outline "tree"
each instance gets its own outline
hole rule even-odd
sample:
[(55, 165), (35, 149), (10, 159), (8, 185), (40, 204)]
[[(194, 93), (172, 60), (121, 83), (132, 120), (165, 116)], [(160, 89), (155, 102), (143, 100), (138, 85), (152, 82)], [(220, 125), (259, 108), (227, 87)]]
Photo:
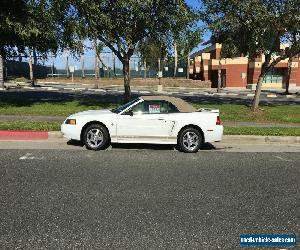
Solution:
[[(21, 36), (23, 43), (28, 49), (23, 51), (26, 53), (29, 58), (30, 77), (31, 83), (34, 86), (35, 78), (35, 68), (37, 61), (37, 57), (44, 59), (48, 57), (48, 53), (56, 53), (58, 49), (58, 32), (57, 23), (58, 11), (51, 5), (47, 1), (27, 0), (26, 2), (27, 12), (24, 25), (24, 30), (21, 34)], [(17, 49), (20, 49), (19, 45)]]
[(46, 58), (49, 51), (56, 52), (58, 48), (59, 35), (60, 31), (58, 25), (58, 19), (62, 14), (61, 8), (57, 9), (54, 6), (51, 1), (25, 0), (11, 0), (13, 1), (2, 0), (1, 4), (0, 13), (0, 81), (3, 87), (4, 80), (3, 77), (3, 64), (6, 58), (16, 55), (24, 54), (29, 57), (30, 76), (32, 84), (34, 83), (34, 67), (37, 61), (37, 53), (40, 58)]
[(3, 89), (4, 87), (4, 63), (6, 58), (17, 53), (14, 46), (23, 46), (22, 35), (22, 31), (23, 33), (25, 29), (24, 20), (24, 16), (26, 16), (28, 9), (25, 1), (19, 0), (1, 0), (0, 17), (0, 35), (1, 33), (0, 40), (0, 84)]
[(140, 0), (84, 1), (73, 1), (72, 7), (77, 8), (78, 22), (85, 24), (89, 31), (91, 36), (95, 36), (114, 52), (123, 65), (125, 96), (125, 100), (129, 100), (131, 95), (130, 86), (130, 73), (129, 62), (131, 57), (136, 50), (140, 42), (149, 37), (160, 37), (173, 28), (178, 22), (178, 18), (185, 11), (189, 9), (183, 0), (172, 1), (166, 0)]
[(144, 78), (146, 78), (145, 74), (147, 67), (151, 67), (157, 69), (158, 72), (160, 69), (160, 60), (166, 56), (167, 54), (167, 48), (166, 41), (162, 39), (159, 40), (151, 38), (147, 38), (149, 39), (145, 39), (142, 43), (140, 43), (137, 49), (137, 51), (141, 57), (141, 61), (144, 62)]
[(185, 60), (183, 61), (187, 61), (187, 68), (186, 77), (188, 80), (189, 76), (190, 56), (192, 50), (198, 46), (202, 41), (202, 29), (195, 25), (193, 20), (189, 25), (188, 25), (180, 32), (176, 43), (177, 45), (177, 50), (178, 50), (177, 54), (179, 54), (179, 58)]
[[(299, 41), (292, 41), (289, 39), (292, 32), (299, 32), (300, 16), (300, 7), (299, 0), (244, 0), (240, 1), (232, 0), (225, 1), (219, 0), (203, 0), (204, 8), (202, 12), (202, 18), (207, 23), (215, 38), (218, 42), (229, 41), (242, 53), (249, 56), (250, 60), (254, 60), (258, 55), (264, 55), (265, 59), (261, 68), (261, 72), (258, 78), (255, 94), (252, 107), (255, 111), (258, 107), (262, 84), (264, 77), (269, 70), (282, 60), (300, 53), (300, 45)], [(280, 43), (287, 40), (291, 46), (284, 51), (280, 50)]]

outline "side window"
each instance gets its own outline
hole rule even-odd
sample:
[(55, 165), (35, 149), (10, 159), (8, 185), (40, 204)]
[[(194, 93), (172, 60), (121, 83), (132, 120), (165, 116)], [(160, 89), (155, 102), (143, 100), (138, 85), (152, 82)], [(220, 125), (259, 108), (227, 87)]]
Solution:
[(168, 113), (179, 113), (179, 112), (178, 108), (174, 105), (172, 103), (168, 102)]
[(168, 113), (169, 106), (167, 102), (159, 100), (155, 101), (157, 100), (150, 101), (149, 99), (149, 101), (145, 101), (141, 103), (138, 104), (132, 108), (133, 113), (152, 114), (157, 114)]
[(139, 103), (132, 108), (133, 113), (144, 113), (144, 102), (141, 102)]
[(169, 102), (161, 100), (150, 100), (152, 101), (148, 100), (150, 101), (146, 101), (139, 103), (132, 108), (133, 113), (138, 114), (158, 114), (175, 113), (179, 112), (179, 111), (176, 106)]
[(163, 104), (162, 101), (158, 101), (152, 100), (154, 101), (144, 101), (144, 113), (151, 114), (159, 114), (164, 112), (164, 108), (162, 104)]

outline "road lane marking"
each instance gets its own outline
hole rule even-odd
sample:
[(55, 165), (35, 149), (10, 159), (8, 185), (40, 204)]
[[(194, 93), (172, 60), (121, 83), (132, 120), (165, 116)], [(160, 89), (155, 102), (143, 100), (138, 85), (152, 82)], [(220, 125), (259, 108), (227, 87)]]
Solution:
[(34, 156), (30, 153), (26, 153), (26, 154), (20, 157), (19, 160), (31, 160), (35, 159), (40, 160), (44, 158), (45, 157), (36, 157)]
[(285, 159), (279, 156), (275, 156), (276, 158), (286, 162), (293, 162), (293, 160)]

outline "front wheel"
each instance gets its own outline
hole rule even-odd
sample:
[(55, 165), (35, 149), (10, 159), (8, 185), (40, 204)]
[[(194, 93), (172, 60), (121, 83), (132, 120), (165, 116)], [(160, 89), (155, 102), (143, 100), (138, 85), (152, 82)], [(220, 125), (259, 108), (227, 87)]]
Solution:
[(108, 147), (110, 140), (109, 134), (106, 128), (103, 126), (99, 124), (91, 124), (84, 130), (83, 139), (83, 141), (87, 149), (94, 150), (100, 150), (105, 149)]
[(188, 153), (193, 153), (197, 152), (202, 145), (203, 143), (203, 137), (200, 132), (196, 129), (192, 127), (188, 127), (188, 128), (183, 129), (180, 133), (178, 137), (178, 146), (181, 150), (182, 151)]

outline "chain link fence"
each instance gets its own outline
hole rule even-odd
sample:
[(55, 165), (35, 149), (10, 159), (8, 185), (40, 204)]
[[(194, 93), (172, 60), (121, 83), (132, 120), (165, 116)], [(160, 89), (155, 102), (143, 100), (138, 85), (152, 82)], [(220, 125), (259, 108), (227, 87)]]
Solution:
[[(99, 71), (99, 76), (103, 78), (123, 78), (123, 73), (122, 64), (120, 60), (110, 52), (103, 52), (97, 59), (91, 52), (83, 56), (78, 56), (62, 54), (55, 57), (50, 56), (46, 59), (40, 58), (38, 57), (33, 59), (33, 71), (35, 78), (45, 78), (49, 77), (54, 78), (68, 78), (72, 76), (75, 78), (94, 78)], [(146, 68), (140, 57), (133, 55), (130, 60), (130, 74), (131, 78), (158, 78), (158, 63), (152, 63), (152, 66), (146, 64)], [(7, 61), (6, 75), (9, 77), (24, 77), (29, 78), (30, 72), (29, 61), (29, 57), (14, 57)], [(187, 74), (187, 63), (183, 60), (179, 61), (177, 65), (177, 69), (174, 76), (174, 61), (170, 60), (164, 59), (160, 61), (160, 70), (162, 73), (162, 77), (174, 77), (185, 78)], [(159, 62), (156, 58), (152, 60), (152, 62)]]
[[(50, 67), (52, 67), (52, 73), (47, 76), (52, 77), (69, 77), (73, 73), (73, 77), (95, 77), (96, 68), (95, 65), (97, 65), (95, 61), (96, 60), (94, 56), (84, 56), (84, 59), (69, 57), (62, 57), (57, 57)], [(111, 53), (101, 53), (98, 61), (100, 77), (109, 78), (119, 78), (123, 77), (123, 66), (120, 60)], [(154, 78), (158, 77), (158, 69), (157, 65), (153, 66), (146, 66), (145, 70), (144, 63), (139, 56), (132, 56), (130, 60), (130, 72), (131, 78)], [(161, 70), (163, 74), (163, 77), (174, 77), (174, 63), (166, 60), (161, 60)], [(186, 77), (186, 68), (187, 66), (185, 62), (179, 62), (178, 65), (175, 77)], [(70, 72), (70, 68), (73, 71), (75, 72)]]

